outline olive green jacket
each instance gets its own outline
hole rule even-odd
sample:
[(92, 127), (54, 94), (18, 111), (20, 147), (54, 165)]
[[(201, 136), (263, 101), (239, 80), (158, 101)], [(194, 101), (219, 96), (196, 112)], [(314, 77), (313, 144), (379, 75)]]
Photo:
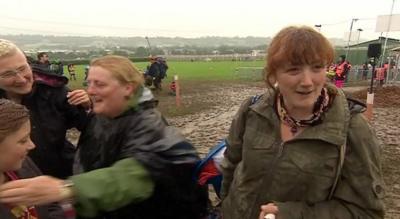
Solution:
[[(339, 91), (330, 109), (326, 112), (322, 123), (308, 128), (290, 141), (282, 142), (280, 135), (280, 122), (274, 110), (274, 91), (268, 91), (254, 104), (250, 105), (250, 99), (243, 103), (232, 123), (227, 141), (228, 145), (222, 165), (223, 171), (223, 182), (221, 194), (223, 199), (222, 210), (224, 218), (231, 219), (258, 219), (261, 205), (273, 202), (278, 206), (279, 212), (277, 219), (323, 219), (338, 218), (342, 219), (359, 218), (384, 218), (384, 206), (383, 201), (384, 193), (380, 159), (380, 149), (375, 134), (361, 113), (352, 112), (358, 107), (354, 105), (349, 109), (350, 105), (341, 90)], [(339, 160), (339, 147), (346, 142), (347, 146), (343, 168), (335, 191), (330, 201), (328, 197), (334, 183)]]
[(133, 202), (139, 202), (144, 200), (151, 196), (154, 190), (154, 183), (151, 179), (150, 175), (146, 168), (136, 160), (132, 158), (127, 158), (120, 160), (110, 167), (97, 169), (86, 173), (75, 175), (69, 178), (74, 184), (75, 201), (74, 206), (79, 216), (93, 218), (101, 212), (107, 212), (115, 210)]

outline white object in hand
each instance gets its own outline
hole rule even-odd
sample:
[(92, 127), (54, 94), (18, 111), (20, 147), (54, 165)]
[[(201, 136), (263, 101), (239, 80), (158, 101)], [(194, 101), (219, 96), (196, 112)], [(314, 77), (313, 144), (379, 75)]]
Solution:
[(265, 219), (275, 219), (275, 215), (270, 213), (270, 214), (265, 215), (264, 218)]

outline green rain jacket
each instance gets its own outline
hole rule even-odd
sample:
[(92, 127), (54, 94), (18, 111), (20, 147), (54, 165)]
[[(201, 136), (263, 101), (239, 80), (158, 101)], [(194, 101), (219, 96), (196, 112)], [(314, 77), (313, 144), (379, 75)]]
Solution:
[[(329, 93), (337, 93), (332, 106), (325, 114), (322, 123), (308, 128), (290, 141), (282, 142), (280, 135), (280, 121), (274, 109), (275, 91), (268, 91), (254, 104), (250, 105), (250, 99), (243, 103), (232, 123), (227, 141), (228, 145), (223, 164), (222, 207), (223, 217), (229, 219), (257, 219), (260, 212), (260, 206), (269, 203), (275, 203), (280, 211), (276, 218), (283, 219), (347, 219), (354, 218), (361, 219), (384, 218), (384, 206), (383, 202), (384, 190), (380, 160), (380, 150), (376, 136), (366, 120), (360, 112), (360, 105), (348, 101), (341, 90), (328, 86)], [(339, 180), (332, 198), (328, 201), (328, 197), (334, 183), (339, 160), (339, 147), (346, 142), (347, 147), (343, 167)]]

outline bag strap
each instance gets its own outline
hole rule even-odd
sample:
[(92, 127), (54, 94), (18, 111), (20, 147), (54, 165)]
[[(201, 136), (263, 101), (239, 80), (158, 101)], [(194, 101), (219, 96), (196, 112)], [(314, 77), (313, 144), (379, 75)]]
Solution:
[[(339, 148), (339, 158), (338, 160), (336, 173), (334, 181), (327, 200), (331, 200), (333, 196), (340, 178), (340, 176), (342, 172), (343, 166), (345, 159), (346, 150), (347, 146), (347, 135), (345, 141)], [(351, 112), (350, 108), (355, 108), (354, 104), (362, 105), (360, 106), (365, 106), (364, 104), (356, 100), (351, 99), (346, 97), (346, 101), (349, 109), (350, 118), (349, 119), (344, 127), (344, 132), (347, 134), (349, 128), (350, 122), (353, 116), (353, 114), (357, 113), (361, 113), (366, 110), (359, 109), (354, 112)]]
[(328, 197), (328, 200), (331, 200), (336, 189), (336, 187), (338, 183), (342, 170), (345, 158), (346, 148), (346, 140), (344, 144), (340, 146), (339, 151), (339, 157), (338, 162), (335, 179), (332, 187)]
[(256, 95), (252, 96), (252, 98), (249, 106), (250, 106), (256, 103), (261, 97), (261, 95)]

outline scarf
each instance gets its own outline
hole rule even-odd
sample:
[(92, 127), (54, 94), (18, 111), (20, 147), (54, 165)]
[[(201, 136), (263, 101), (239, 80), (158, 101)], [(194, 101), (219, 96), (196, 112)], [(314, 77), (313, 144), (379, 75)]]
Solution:
[(290, 116), (285, 107), (283, 97), (280, 93), (277, 94), (276, 103), (276, 111), (281, 121), (290, 127), (290, 132), (294, 135), (298, 132), (298, 128), (301, 127), (313, 126), (321, 123), (323, 119), (323, 115), (329, 108), (334, 98), (330, 97), (326, 88), (323, 88), (320, 95), (315, 103), (313, 108), (313, 112), (312, 116), (308, 119), (304, 120), (298, 120)]
[[(8, 205), (9, 208), (12, 214), (18, 219), (38, 219), (38, 215), (36, 210), (34, 206), (16, 205), (17, 206)], [(11, 180), (17, 180), (19, 179), (17, 175), (13, 172), (11, 171), (7, 171), (9, 172), (5, 172), (6, 176)]]

